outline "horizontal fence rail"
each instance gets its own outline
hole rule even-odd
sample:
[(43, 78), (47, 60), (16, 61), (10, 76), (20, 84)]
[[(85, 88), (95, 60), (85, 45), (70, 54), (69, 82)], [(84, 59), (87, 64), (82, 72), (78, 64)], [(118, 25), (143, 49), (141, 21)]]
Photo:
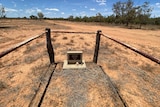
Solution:
[(124, 46), (133, 51), (151, 60), (154, 62), (157, 62), (155, 63), (160, 64), (160, 59), (157, 58), (153, 56), (139, 50), (134, 47), (131, 46), (125, 43), (119, 41), (110, 37), (111, 36), (105, 35), (102, 33), (101, 35), (113, 41), (117, 42), (117, 43), (122, 45), (123, 46)]
[(40, 37), (46, 33), (42, 33), (42, 34), (34, 36), (24, 41), (19, 43), (12, 47), (0, 53), (0, 58), (1, 58), (9, 53), (22, 46), (28, 43), (29, 42), (30, 42), (39, 37)]
[(87, 34), (97, 34), (94, 32), (80, 32), (68, 31), (57, 31), (51, 30), (51, 32), (58, 33), (74, 33)]

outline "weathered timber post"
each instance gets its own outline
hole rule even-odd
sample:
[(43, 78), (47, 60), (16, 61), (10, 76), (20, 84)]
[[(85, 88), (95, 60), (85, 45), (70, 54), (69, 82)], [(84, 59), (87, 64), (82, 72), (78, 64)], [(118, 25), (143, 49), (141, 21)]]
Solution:
[(98, 57), (99, 48), (100, 42), (101, 30), (98, 30), (96, 35), (96, 39), (95, 50), (93, 60), (94, 63), (97, 63)]
[(51, 65), (53, 63), (55, 63), (54, 54), (53, 46), (52, 45), (51, 40), (51, 36), (50, 29), (48, 28), (46, 28), (46, 36), (47, 44), (47, 48), (50, 60)]

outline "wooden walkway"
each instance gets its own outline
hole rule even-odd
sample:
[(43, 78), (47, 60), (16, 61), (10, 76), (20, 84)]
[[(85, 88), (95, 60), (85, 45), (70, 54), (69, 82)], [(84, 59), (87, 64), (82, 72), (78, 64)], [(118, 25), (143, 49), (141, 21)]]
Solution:
[(87, 63), (87, 68), (85, 69), (62, 70), (62, 62), (61, 64), (57, 64), (56, 68), (52, 76), (51, 77), (47, 87), (44, 88), (44, 87), (43, 83), (42, 86), (39, 90), (37, 94), (30, 105), (30, 106), (35, 107), (35, 106), (48, 107), (57, 107), (55, 106), (62, 107), (92, 107), (90, 106), (97, 107), (105, 107), (110, 106), (121, 107), (125, 106), (121, 98), (118, 94), (116, 90), (110, 80), (108, 76), (103, 72), (102, 68), (97, 65), (93, 63)]

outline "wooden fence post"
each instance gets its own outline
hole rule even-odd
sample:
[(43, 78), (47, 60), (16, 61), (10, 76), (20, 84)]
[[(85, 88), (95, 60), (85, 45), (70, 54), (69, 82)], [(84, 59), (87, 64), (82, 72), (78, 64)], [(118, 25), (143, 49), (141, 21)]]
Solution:
[(46, 28), (46, 36), (47, 44), (47, 48), (49, 56), (50, 62), (51, 64), (55, 63), (54, 55), (54, 51), (51, 41), (51, 36), (50, 29), (48, 28)]
[(99, 48), (100, 42), (101, 30), (98, 30), (96, 35), (96, 39), (95, 50), (93, 60), (94, 63), (97, 63), (98, 57)]

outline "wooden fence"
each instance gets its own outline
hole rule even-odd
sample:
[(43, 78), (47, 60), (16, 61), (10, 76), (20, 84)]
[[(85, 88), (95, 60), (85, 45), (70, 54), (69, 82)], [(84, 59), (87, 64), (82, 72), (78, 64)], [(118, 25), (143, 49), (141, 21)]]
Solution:
[(9, 53), (22, 46), (39, 37), (40, 37), (46, 33), (47, 48), (49, 56), (50, 62), (51, 63), (55, 63), (55, 58), (54, 49), (52, 45), (51, 38), (51, 32), (58, 33), (74, 33), (89, 34), (96, 34), (96, 41), (94, 54), (93, 58), (93, 62), (96, 63), (97, 63), (98, 59), (98, 55), (99, 51), (100, 41), (101, 35), (117, 43), (122, 45), (123, 46), (124, 46), (133, 51), (151, 60), (157, 63), (158, 64), (160, 64), (160, 59), (157, 58), (153, 56), (139, 50), (125, 43), (124, 43), (112, 38), (111, 37), (104, 34), (103, 34), (101, 30), (98, 30), (97, 33), (91, 32), (80, 32), (64, 31), (52, 31), (48, 28), (46, 28), (46, 32), (39, 35), (37, 35), (22, 42), (0, 53), (0, 58), (1, 58)]

